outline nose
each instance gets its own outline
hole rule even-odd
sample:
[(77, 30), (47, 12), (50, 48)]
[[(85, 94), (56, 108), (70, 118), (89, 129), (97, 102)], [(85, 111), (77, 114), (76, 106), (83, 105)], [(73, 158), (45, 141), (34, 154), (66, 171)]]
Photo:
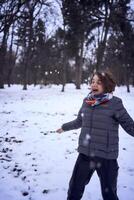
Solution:
[(97, 84), (95, 81), (93, 84), (92, 82), (92, 86), (95, 86), (93, 87), (97, 86)]

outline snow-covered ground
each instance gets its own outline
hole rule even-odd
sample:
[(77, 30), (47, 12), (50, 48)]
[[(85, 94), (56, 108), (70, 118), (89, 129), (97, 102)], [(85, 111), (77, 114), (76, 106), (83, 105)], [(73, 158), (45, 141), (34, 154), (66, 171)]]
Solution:
[[(4, 90), (0, 90), (0, 200), (65, 200), (68, 187), (68, 183), (78, 154), (76, 150), (80, 130), (69, 131), (62, 134), (58, 134), (53, 131), (57, 130), (60, 127), (62, 123), (67, 122), (75, 118), (80, 107), (83, 99), (88, 93), (88, 85), (83, 85), (81, 90), (76, 90), (74, 85), (68, 84), (65, 89), (65, 93), (61, 93), (61, 86), (47, 86), (42, 89), (38, 86), (37, 87), (29, 86), (27, 91), (23, 91), (21, 86), (15, 85), (8, 89), (6, 85)], [(120, 168), (119, 170), (118, 185), (118, 195), (120, 200), (134, 200), (134, 138), (125, 133), (125, 132), (120, 126), (120, 151), (118, 160)], [(95, 173), (87, 186), (82, 200), (102, 200), (100, 189), (99, 179)], [(125, 86), (124, 87), (116, 88), (115, 95), (122, 98), (124, 105), (130, 114), (134, 119), (134, 88), (131, 88), (131, 93), (127, 94)]]

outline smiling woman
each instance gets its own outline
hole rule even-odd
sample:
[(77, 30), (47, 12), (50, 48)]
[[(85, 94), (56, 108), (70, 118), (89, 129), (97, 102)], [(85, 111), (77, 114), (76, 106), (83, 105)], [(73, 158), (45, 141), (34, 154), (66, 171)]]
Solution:
[(98, 76), (96, 75), (94, 75), (91, 82), (91, 89), (94, 94), (98, 94), (103, 93), (104, 90), (102, 82)]
[(96, 171), (98, 175), (100, 180), (102, 196), (104, 200), (119, 200), (117, 194), (118, 163), (117, 161), (119, 149), (119, 123), (127, 133), (134, 136), (134, 122), (124, 107), (120, 98), (113, 96), (113, 92), (115, 89), (116, 84), (114, 80), (110, 74), (106, 72), (95, 72), (91, 78), (91, 91), (84, 100), (76, 119), (67, 123), (63, 124), (61, 128), (56, 131), (61, 134), (63, 131), (67, 131), (79, 128), (81, 128), (81, 132), (79, 137), (79, 141), (78, 150), (79, 154), (69, 183), (68, 195), (67, 200), (79, 200), (82, 198), (86, 184), (89, 182), (94, 172)]
[(114, 91), (115, 89), (116, 83), (113, 78), (111, 74), (106, 72), (104, 73), (105, 72), (100, 73), (102, 72), (95, 72), (92, 77), (91, 80), (90, 85), (91, 83), (91, 89), (94, 94), (106, 93), (110, 93)]

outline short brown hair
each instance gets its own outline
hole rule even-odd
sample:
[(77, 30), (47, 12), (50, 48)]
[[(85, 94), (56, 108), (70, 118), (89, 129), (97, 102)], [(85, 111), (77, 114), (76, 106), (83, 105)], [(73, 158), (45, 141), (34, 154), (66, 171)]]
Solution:
[(116, 86), (116, 83), (114, 79), (112, 74), (109, 72), (104, 72), (106, 71), (101, 72), (97, 71), (98, 72), (94, 72), (91, 78), (90, 83), (91, 83), (94, 76), (95, 75), (97, 75), (102, 83), (104, 90), (105, 93), (110, 93), (114, 91)]

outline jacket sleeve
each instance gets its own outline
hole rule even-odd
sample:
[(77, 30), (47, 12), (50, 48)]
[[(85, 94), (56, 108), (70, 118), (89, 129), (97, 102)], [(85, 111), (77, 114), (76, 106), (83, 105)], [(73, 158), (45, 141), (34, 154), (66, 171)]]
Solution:
[(119, 101), (118, 100), (116, 107), (117, 105), (116, 109), (117, 107), (116, 111), (115, 116), (116, 119), (125, 131), (132, 136), (134, 136), (134, 122), (133, 120), (128, 113), (123, 105), (122, 101), (120, 98)]
[(79, 111), (76, 119), (67, 123), (66, 123), (62, 125), (62, 129), (65, 131), (67, 131), (80, 128), (82, 125), (82, 115), (81, 117), (82, 111), (82, 109), (83, 103)]

